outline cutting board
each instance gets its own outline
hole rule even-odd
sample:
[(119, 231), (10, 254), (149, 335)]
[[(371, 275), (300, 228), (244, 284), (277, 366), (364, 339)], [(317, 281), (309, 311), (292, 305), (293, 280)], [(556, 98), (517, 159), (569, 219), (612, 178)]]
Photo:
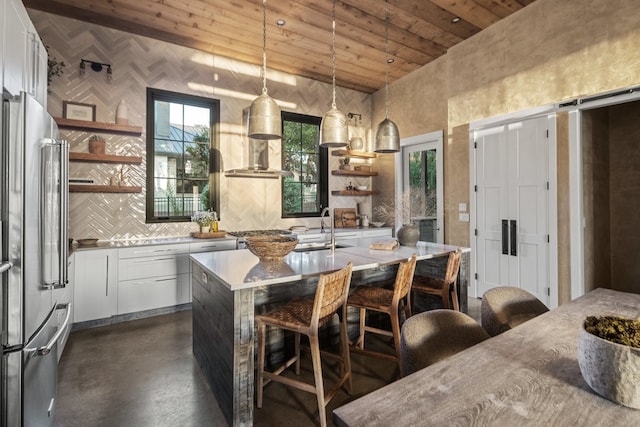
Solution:
[(383, 250), (392, 251), (398, 248), (399, 244), (397, 240), (395, 239), (390, 238), (388, 239), (384, 239), (372, 242), (369, 247), (370, 249), (375, 250)]
[(334, 208), (334, 228), (343, 228), (356, 227), (356, 208)]

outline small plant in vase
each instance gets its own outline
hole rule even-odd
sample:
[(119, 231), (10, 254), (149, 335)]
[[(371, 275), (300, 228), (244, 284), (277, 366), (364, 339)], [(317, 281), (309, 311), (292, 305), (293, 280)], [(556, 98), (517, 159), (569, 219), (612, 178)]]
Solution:
[(213, 223), (217, 221), (217, 215), (215, 211), (198, 211), (191, 216), (191, 221), (195, 222), (199, 225), (199, 229), (200, 233), (209, 232)]
[(401, 220), (400, 228), (397, 231), (396, 235), (400, 244), (404, 246), (416, 246), (420, 236), (420, 232), (413, 222), (414, 215), (419, 216), (425, 215), (430, 212), (429, 197), (422, 191), (418, 188), (413, 187), (410, 191), (406, 191), (402, 194), (400, 208), (396, 207), (395, 201), (388, 203), (382, 203), (374, 208), (375, 217), (392, 226), (397, 225), (396, 217), (399, 216)]
[(580, 370), (587, 384), (598, 394), (614, 402), (636, 409), (640, 409), (640, 347), (640, 319), (633, 319), (610, 315), (608, 316), (588, 316), (580, 327), (578, 337), (578, 359)]

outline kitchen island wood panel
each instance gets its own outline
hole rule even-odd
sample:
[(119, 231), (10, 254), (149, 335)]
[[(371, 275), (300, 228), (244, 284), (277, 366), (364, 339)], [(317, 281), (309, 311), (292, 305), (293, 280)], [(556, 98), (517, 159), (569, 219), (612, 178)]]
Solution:
[[(332, 256), (328, 250), (321, 251), (290, 253), (282, 263), (262, 263), (247, 250), (192, 254), (193, 312), (193, 352), (229, 424), (235, 426), (252, 425), (254, 398), (254, 314), (266, 311), (291, 299), (314, 294), (319, 274), (338, 270), (350, 262), (354, 264), (351, 288), (364, 284), (392, 287), (398, 264), (416, 253), (421, 263), (434, 265), (430, 267), (422, 266), (427, 270), (436, 271), (446, 264), (446, 255), (458, 247), (445, 245), (425, 244), (414, 248), (402, 247), (395, 251), (374, 251), (368, 249), (369, 239), (358, 239), (358, 246), (339, 249)], [(273, 358), (284, 357), (282, 348), (273, 352)], [(468, 263), (469, 250), (465, 248), (463, 263)], [(466, 295), (466, 277), (463, 286)]]
[(620, 292), (607, 289), (596, 289), (578, 299), (537, 317), (519, 326), (408, 376), (334, 410), (334, 421), (337, 426), (408, 425), (550, 426), (606, 426), (613, 425), (640, 426), (640, 411), (625, 407), (603, 398), (590, 389), (582, 377), (577, 358), (578, 328), (587, 316), (615, 315), (633, 318), (640, 316), (640, 295)]

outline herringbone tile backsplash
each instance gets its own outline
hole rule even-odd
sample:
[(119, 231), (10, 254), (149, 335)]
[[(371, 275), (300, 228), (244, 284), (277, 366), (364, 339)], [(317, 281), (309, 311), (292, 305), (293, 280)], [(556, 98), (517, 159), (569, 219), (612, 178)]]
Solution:
[[(115, 122), (115, 112), (120, 100), (126, 100), (130, 124), (146, 127), (146, 88), (150, 87), (219, 99), (221, 107), (220, 146), (224, 169), (244, 167), (248, 151), (247, 143), (241, 137), (242, 112), (261, 91), (260, 67), (163, 42), (38, 11), (28, 10), (38, 32), (49, 49), (50, 56), (66, 63), (63, 76), (55, 77), (49, 89), (48, 108), (53, 117), (62, 117), (62, 102), (66, 100), (97, 105), (97, 121)], [(145, 181), (146, 160), (140, 165), (124, 166), (128, 184), (142, 186), (142, 194), (71, 193), (70, 198), (70, 236), (76, 239), (89, 237), (115, 239), (186, 235), (197, 228), (192, 223), (145, 224)], [(280, 180), (231, 178), (221, 177), (221, 228), (228, 230), (271, 228), (287, 228), (295, 223), (318, 227), (320, 219), (286, 220), (281, 218)], [(284, 104), (283, 110), (321, 116), (331, 107), (331, 85), (291, 75), (268, 71), (269, 94)], [(371, 95), (337, 87), (337, 103), (341, 111), (361, 114), (364, 128), (370, 129)], [(144, 130), (141, 137), (104, 134), (109, 154), (141, 156), (146, 159), (146, 134)], [(97, 184), (107, 184), (110, 177), (118, 172), (120, 165), (72, 162), (70, 166), (70, 177), (92, 177)], [(113, 80), (107, 80), (106, 72), (97, 73), (88, 69), (82, 77), (78, 71), (81, 58), (112, 64)], [(69, 140), (72, 151), (87, 151), (87, 141), (91, 133), (77, 131), (61, 130), (62, 136)], [(344, 189), (350, 182), (370, 185), (370, 178), (347, 179), (330, 175), (330, 190)], [(368, 198), (330, 197), (330, 207), (355, 207), (357, 202), (369, 202)], [(280, 144), (272, 142), (270, 146), (270, 166), (278, 169), (280, 162)], [(331, 157), (330, 169), (338, 169), (338, 157)], [(372, 141), (368, 130), (367, 143)]]

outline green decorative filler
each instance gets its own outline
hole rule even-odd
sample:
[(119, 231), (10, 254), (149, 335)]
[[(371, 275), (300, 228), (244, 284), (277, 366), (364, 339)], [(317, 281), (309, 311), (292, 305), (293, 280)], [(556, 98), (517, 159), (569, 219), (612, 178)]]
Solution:
[(586, 331), (594, 335), (611, 342), (637, 348), (640, 348), (640, 319), (631, 319), (612, 316), (588, 316), (585, 321), (584, 326)]

